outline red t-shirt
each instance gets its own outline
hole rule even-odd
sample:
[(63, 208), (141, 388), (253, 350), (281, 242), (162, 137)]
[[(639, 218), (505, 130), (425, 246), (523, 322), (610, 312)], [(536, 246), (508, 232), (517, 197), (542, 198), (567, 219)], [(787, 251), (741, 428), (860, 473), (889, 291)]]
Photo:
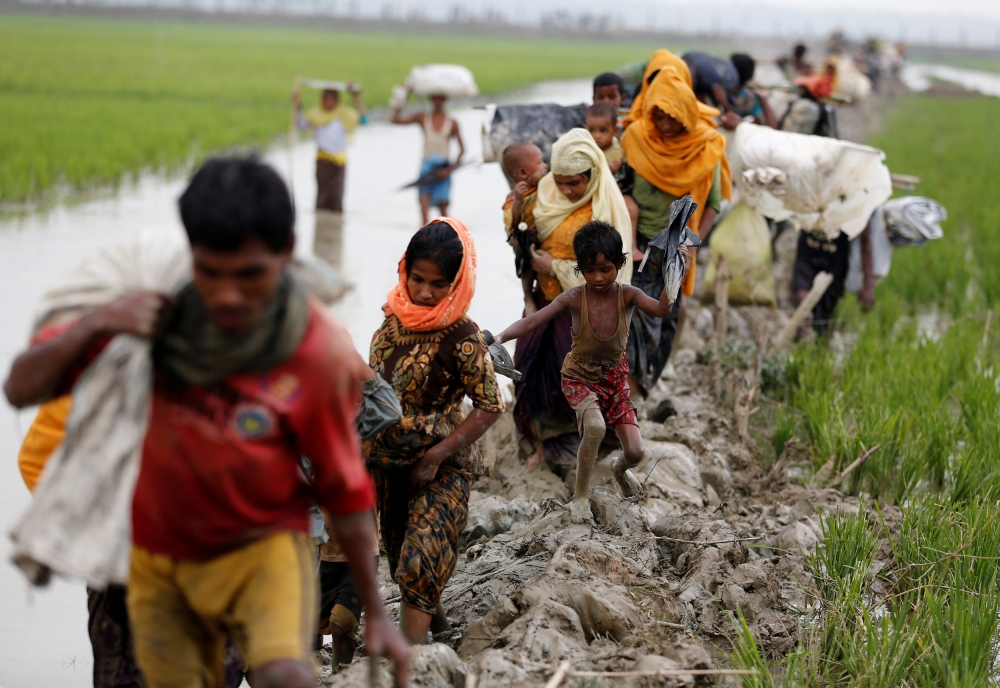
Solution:
[[(290, 530), (308, 532), (308, 508), (317, 503), (333, 516), (346, 515), (374, 508), (374, 485), (363, 461), (355, 418), (361, 394), (354, 365), (344, 365), (344, 356), (356, 355), (347, 331), (327, 317), (319, 304), (310, 300), (310, 320), (299, 347), (288, 360), (264, 374), (236, 374), (213, 386), (183, 386), (155, 373), (151, 412), (132, 507), (133, 542), (144, 549), (184, 560), (204, 560), (217, 557), (273, 533)], [(65, 326), (40, 332), (34, 342), (47, 340), (64, 330)], [(312, 466), (312, 485), (306, 478), (300, 462), (304, 455)], [(93, 360), (107, 342), (103, 342), (85, 357)], [(338, 389), (349, 389), (347, 396), (338, 396)]]

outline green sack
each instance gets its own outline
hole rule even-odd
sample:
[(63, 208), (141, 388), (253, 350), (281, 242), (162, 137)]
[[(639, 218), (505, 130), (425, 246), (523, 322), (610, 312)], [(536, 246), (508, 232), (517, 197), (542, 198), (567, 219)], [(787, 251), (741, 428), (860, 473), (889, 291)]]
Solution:
[(729, 303), (735, 305), (764, 305), (773, 307), (777, 305), (775, 280), (772, 268), (772, 254), (770, 234), (766, 219), (760, 214), (740, 200), (713, 230), (709, 240), (711, 253), (710, 262), (703, 285), (702, 298), (703, 303), (715, 302), (715, 280), (720, 258), (725, 257), (730, 275), (728, 294)]

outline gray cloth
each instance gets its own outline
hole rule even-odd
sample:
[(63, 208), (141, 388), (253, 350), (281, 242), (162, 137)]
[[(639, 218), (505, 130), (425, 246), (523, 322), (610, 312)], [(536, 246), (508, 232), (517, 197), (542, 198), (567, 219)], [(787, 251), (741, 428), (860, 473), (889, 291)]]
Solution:
[(10, 533), (15, 544), (11, 558), (34, 585), (47, 585), (52, 573), (85, 581), (89, 587), (100, 590), (111, 584), (125, 584), (128, 580), (131, 544), (131, 505), (151, 403), (151, 363), (149, 341), (119, 335), (87, 370), (75, 388), (64, 442), (51, 456), (26, 512)]
[(187, 385), (205, 385), (218, 382), (235, 373), (256, 373), (268, 370), (288, 359), (302, 340), (309, 318), (309, 306), (304, 292), (290, 275), (285, 274), (274, 297), (261, 315), (253, 329), (245, 333), (231, 334), (216, 326), (192, 284), (185, 285), (177, 295), (174, 311), (164, 333), (157, 339), (153, 349), (154, 368)]
[(370, 439), (389, 427), (396, 424), (402, 416), (402, 408), (398, 398), (392, 386), (380, 376), (376, 376), (364, 382), (362, 389), (362, 398), (356, 421), (360, 436), (364, 440)]

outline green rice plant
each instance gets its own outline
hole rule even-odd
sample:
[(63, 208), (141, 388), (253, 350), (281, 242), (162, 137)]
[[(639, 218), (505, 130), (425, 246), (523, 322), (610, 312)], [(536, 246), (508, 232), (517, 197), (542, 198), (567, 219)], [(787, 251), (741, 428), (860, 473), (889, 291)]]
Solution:
[(775, 684), (768, 663), (761, 653), (757, 645), (752, 632), (743, 614), (742, 610), (738, 608), (735, 616), (731, 618), (735, 633), (731, 640), (732, 650), (729, 655), (729, 662), (735, 669), (756, 671), (755, 674), (741, 676), (741, 688), (774, 688)]
[(771, 440), (772, 447), (774, 451), (775, 460), (779, 459), (784, 450), (785, 446), (789, 440), (796, 436), (797, 428), (797, 419), (796, 415), (792, 410), (780, 409), (776, 412), (774, 421), (775, 425)]
[[(441, 36), (133, 20), (86, 19), (0, 14), (0, 43), (5, 49), (0, 71), (0, 202), (26, 198), (64, 182), (77, 187), (112, 182), (131, 172), (184, 165), (210, 152), (239, 145), (263, 145), (288, 130), (293, 77), (300, 76), (360, 81), (368, 107), (385, 107), (393, 84), (401, 83), (413, 65), (431, 62), (461, 63), (472, 69), (483, 94), (499, 93), (545, 80), (588, 77), (631, 61), (644, 60), (661, 44), (578, 40)], [(318, 95), (308, 91), (303, 96), (307, 105)]]
[(925, 612), (928, 617), (940, 621), (928, 624), (929, 634), (933, 641), (914, 678), (914, 684), (921, 686), (944, 686), (956, 688), (970, 688), (988, 685), (995, 653), (994, 640), (997, 630), (997, 598), (963, 593), (953, 593), (948, 595), (934, 594), (928, 595)]

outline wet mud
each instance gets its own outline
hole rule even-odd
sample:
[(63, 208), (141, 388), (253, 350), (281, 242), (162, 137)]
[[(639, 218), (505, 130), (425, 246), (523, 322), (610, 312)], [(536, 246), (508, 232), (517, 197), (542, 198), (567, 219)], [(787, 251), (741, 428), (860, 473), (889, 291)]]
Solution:
[[(624, 499), (610, 472), (619, 450), (607, 448), (594, 471), (590, 523), (574, 524), (566, 507), (576, 480), (574, 471), (563, 479), (546, 469), (527, 471), (519, 451), (509, 410), (481, 441), (490, 471), (475, 484), (458, 564), (442, 601), (454, 629), (414, 653), (415, 686), (544, 687), (562, 660), (569, 660), (574, 671), (610, 672), (725, 669), (736, 613), (742, 613), (764, 655), (775, 658), (794, 650), (805, 631), (815, 598), (808, 562), (822, 542), (821, 519), (834, 513), (857, 513), (859, 500), (827, 486), (832, 476), (811, 473), (812, 458), (803, 444), (788, 444), (785, 460), (778, 463), (759, 426), (755, 435), (741, 434), (734, 406), (749, 377), (740, 367), (713, 367), (708, 360), (715, 340), (715, 310), (689, 298), (687, 320), (666, 370), (647, 400), (637, 401), (645, 453), (635, 473), (644, 486), (639, 498)], [(735, 307), (728, 310), (727, 346), (748, 348), (772, 338), (788, 320), (790, 309), (789, 286), (796, 238), (789, 232), (777, 238), (774, 269), (779, 287), (779, 308)], [(893, 90), (854, 110), (842, 108), (841, 125), (852, 140), (864, 141), (882, 119), (875, 115), (897, 95)], [(683, 673), (669, 677), (595, 678), (574, 685), (694, 686), (715, 684), (714, 677)], [(347, 687), (369, 680), (369, 660), (360, 657), (351, 667), (323, 667), (323, 684)], [(383, 565), (384, 596), (394, 614), (398, 612), (398, 589)], [(377, 685), (391, 686), (387, 663), (376, 668)], [(708, 249), (701, 250), (698, 262), (707, 261)]]

